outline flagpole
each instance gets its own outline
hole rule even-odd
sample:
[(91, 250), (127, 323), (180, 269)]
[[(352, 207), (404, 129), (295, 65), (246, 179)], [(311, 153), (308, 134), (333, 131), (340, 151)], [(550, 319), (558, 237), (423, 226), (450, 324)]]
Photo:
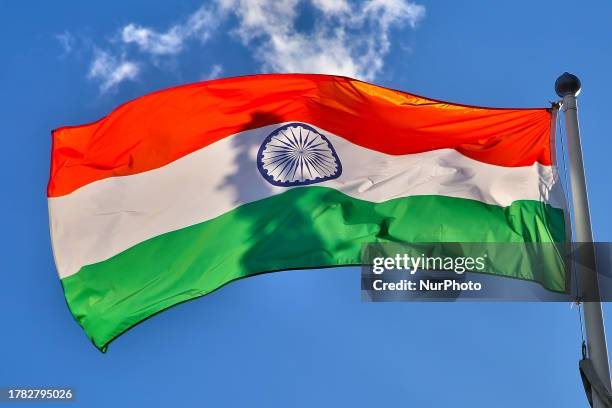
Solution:
[[(578, 119), (577, 96), (580, 92), (581, 84), (579, 78), (566, 72), (556, 80), (555, 89), (558, 95), (563, 98), (562, 104), (565, 117), (570, 173), (575, 229), (575, 241), (579, 243), (592, 243), (593, 239), (590, 217)], [(606, 341), (602, 307), (599, 301), (599, 289), (597, 275), (595, 271), (595, 253), (592, 245), (581, 245), (578, 264), (582, 269), (582, 289), (584, 317), (587, 337), (587, 346), (588, 356), (598, 377), (610, 393), (612, 389), (610, 379), (610, 371)], [(593, 392), (593, 407), (598, 408), (608, 406), (597, 392)]]

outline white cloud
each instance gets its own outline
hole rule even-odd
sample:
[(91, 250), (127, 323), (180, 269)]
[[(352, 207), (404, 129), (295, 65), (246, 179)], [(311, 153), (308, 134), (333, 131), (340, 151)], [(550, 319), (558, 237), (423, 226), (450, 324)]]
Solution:
[(61, 47), (63, 51), (63, 55), (66, 55), (72, 52), (73, 48), (74, 48), (75, 40), (74, 36), (68, 31), (67, 30), (60, 34), (57, 34), (55, 37), (60, 44)]
[(330, 14), (338, 14), (350, 12), (351, 8), (346, 0), (312, 0), (313, 5), (325, 13)]
[(218, 78), (223, 72), (223, 68), (222, 65), (218, 64), (214, 64), (211, 69), (207, 74), (203, 75), (202, 80), (210, 80)]
[[(161, 57), (175, 57), (189, 48), (191, 40), (199, 40), (200, 44), (213, 36), (221, 24), (228, 25), (230, 30), (260, 64), (261, 71), (271, 72), (295, 72), (337, 74), (372, 81), (384, 67), (384, 60), (391, 47), (391, 31), (396, 28), (415, 27), (425, 17), (425, 7), (408, 0), (212, 0), (184, 20), (163, 31), (133, 23), (128, 24), (119, 30), (119, 52), (96, 51), (89, 73), (90, 78), (100, 81), (100, 90), (106, 92), (125, 80), (136, 79), (145, 55), (157, 67), (163, 67)], [(312, 27), (304, 28), (299, 25), (300, 14), (306, 7), (313, 11), (314, 19)], [(140, 53), (140, 64), (126, 58), (126, 52), (134, 52), (134, 45)], [(220, 64), (215, 64), (206, 78), (218, 77), (224, 70)]]
[(117, 85), (126, 80), (134, 80), (138, 75), (140, 70), (138, 65), (134, 62), (126, 60), (124, 55), (119, 57), (111, 55), (109, 52), (102, 50), (96, 50), (94, 58), (89, 70), (88, 77), (100, 83), (100, 92), (104, 93), (115, 88)]
[(158, 33), (150, 29), (139, 26), (133, 24), (129, 24), (122, 29), (122, 41), (126, 43), (136, 43), (141, 49), (156, 55), (170, 54), (174, 54), (178, 53), (182, 50), (183, 42), (176, 28), (174, 28), (165, 33)]
[(309, 0), (319, 13), (312, 31), (299, 31), (297, 24), (297, 13), (299, 6), (308, 2), (297, 0), (222, 0), (222, 8), (229, 10), (239, 18), (238, 34), (245, 45), (252, 48), (255, 56), (261, 63), (264, 70), (275, 72), (299, 72), (337, 74), (369, 80), (373, 80), (383, 67), (384, 59), (390, 48), (389, 34), (391, 29), (407, 24), (413, 28), (425, 16), (425, 7), (405, 0), (367, 0), (351, 5), (343, 0)]
[(173, 26), (165, 32), (158, 32), (153, 29), (145, 27), (132, 23), (125, 26), (121, 31), (121, 41), (127, 44), (136, 44), (141, 51), (156, 55), (170, 55), (180, 53), (184, 48), (186, 41), (195, 38), (199, 38), (201, 42), (207, 40), (217, 25), (221, 17), (219, 11), (216, 7), (204, 6), (199, 9), (194, 13), (182, 24), (177, 24)]
[(408, 22), (413, 29), (417, 24), (425, 15), (425, 7), (417, 4), (402, 0), (368, 0), (365, 5), (363, 14), (372, 18), (378, 19), (382, 27), (386, 29), (397, 23)]

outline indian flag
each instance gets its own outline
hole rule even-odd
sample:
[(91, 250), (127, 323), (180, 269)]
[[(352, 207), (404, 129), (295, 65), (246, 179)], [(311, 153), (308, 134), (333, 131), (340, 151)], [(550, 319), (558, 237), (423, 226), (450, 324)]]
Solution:
[[(236, 279), (272, 271), (358, 265), (363, 243), (405, 242), (562, 242), (566, 240), (563, 196), (553, 161), (552, 114), (549, 109), (501, 109), (474, 107), (438, 101), (342, 77), (322, 75), (289, 74), (248, 76), (203, 82), (156, 92), (122, 105), (107, 116), (91, 124), (60, 128), (54, 131), (48, 197), (51, 233), (55, 260), (70, 311), (95, 345), (103, 351), (114, 338), (144, 319), (175, 304), (205, 295)], [(551, 290), (565, 290), (565, 276), (521, 276), (517, 270), (515, 277), (538, 281)]]

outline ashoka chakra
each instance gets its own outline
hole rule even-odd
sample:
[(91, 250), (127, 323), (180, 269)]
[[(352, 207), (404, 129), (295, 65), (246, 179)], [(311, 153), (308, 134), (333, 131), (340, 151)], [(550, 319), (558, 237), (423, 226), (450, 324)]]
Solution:
[(273, 185), (282, 186), (308, 185), (334, 179), (340, 176), (342, 169), (340, 161), (331, 143), (326, 137), (310, 126), (302, 123), (290, 123), (277, 129), (266, 138), (260, 147), (257, 158), (257, 165), (260, 172), (265, 179)]

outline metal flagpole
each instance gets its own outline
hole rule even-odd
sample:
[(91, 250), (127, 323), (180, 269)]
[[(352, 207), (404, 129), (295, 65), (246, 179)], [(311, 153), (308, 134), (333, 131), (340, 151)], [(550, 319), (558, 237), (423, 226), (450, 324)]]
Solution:
[[(579, 247), (579, 260), (577, 264), (581, 269), (584, 318), (587, 336), (587, 344), (588, 358), (600, 382), (606, 389), (592, 392), (593, 408), (609, 407), (609, 401), (606, 396), (600, 394), (606, 391), (608, 395), (612, 390), (610, 379), (610, 372), (602, 308), (599, 298), (599, 290), (597, 276), (595, 272), (595, 254), (592, 244), (593, 238), (589, 210), (577, 112), (577, 101), (576, 97), (580, 91), (581, 84), (579, 79), (574, 75), (565, 72), (557, 80), (555, 84), (556, 93), (563, 98), (562, 105), (565, 116), (573, 207), (575, 228), (575, 239)], [(589, 379), (592, 384), (594, 380)]]

